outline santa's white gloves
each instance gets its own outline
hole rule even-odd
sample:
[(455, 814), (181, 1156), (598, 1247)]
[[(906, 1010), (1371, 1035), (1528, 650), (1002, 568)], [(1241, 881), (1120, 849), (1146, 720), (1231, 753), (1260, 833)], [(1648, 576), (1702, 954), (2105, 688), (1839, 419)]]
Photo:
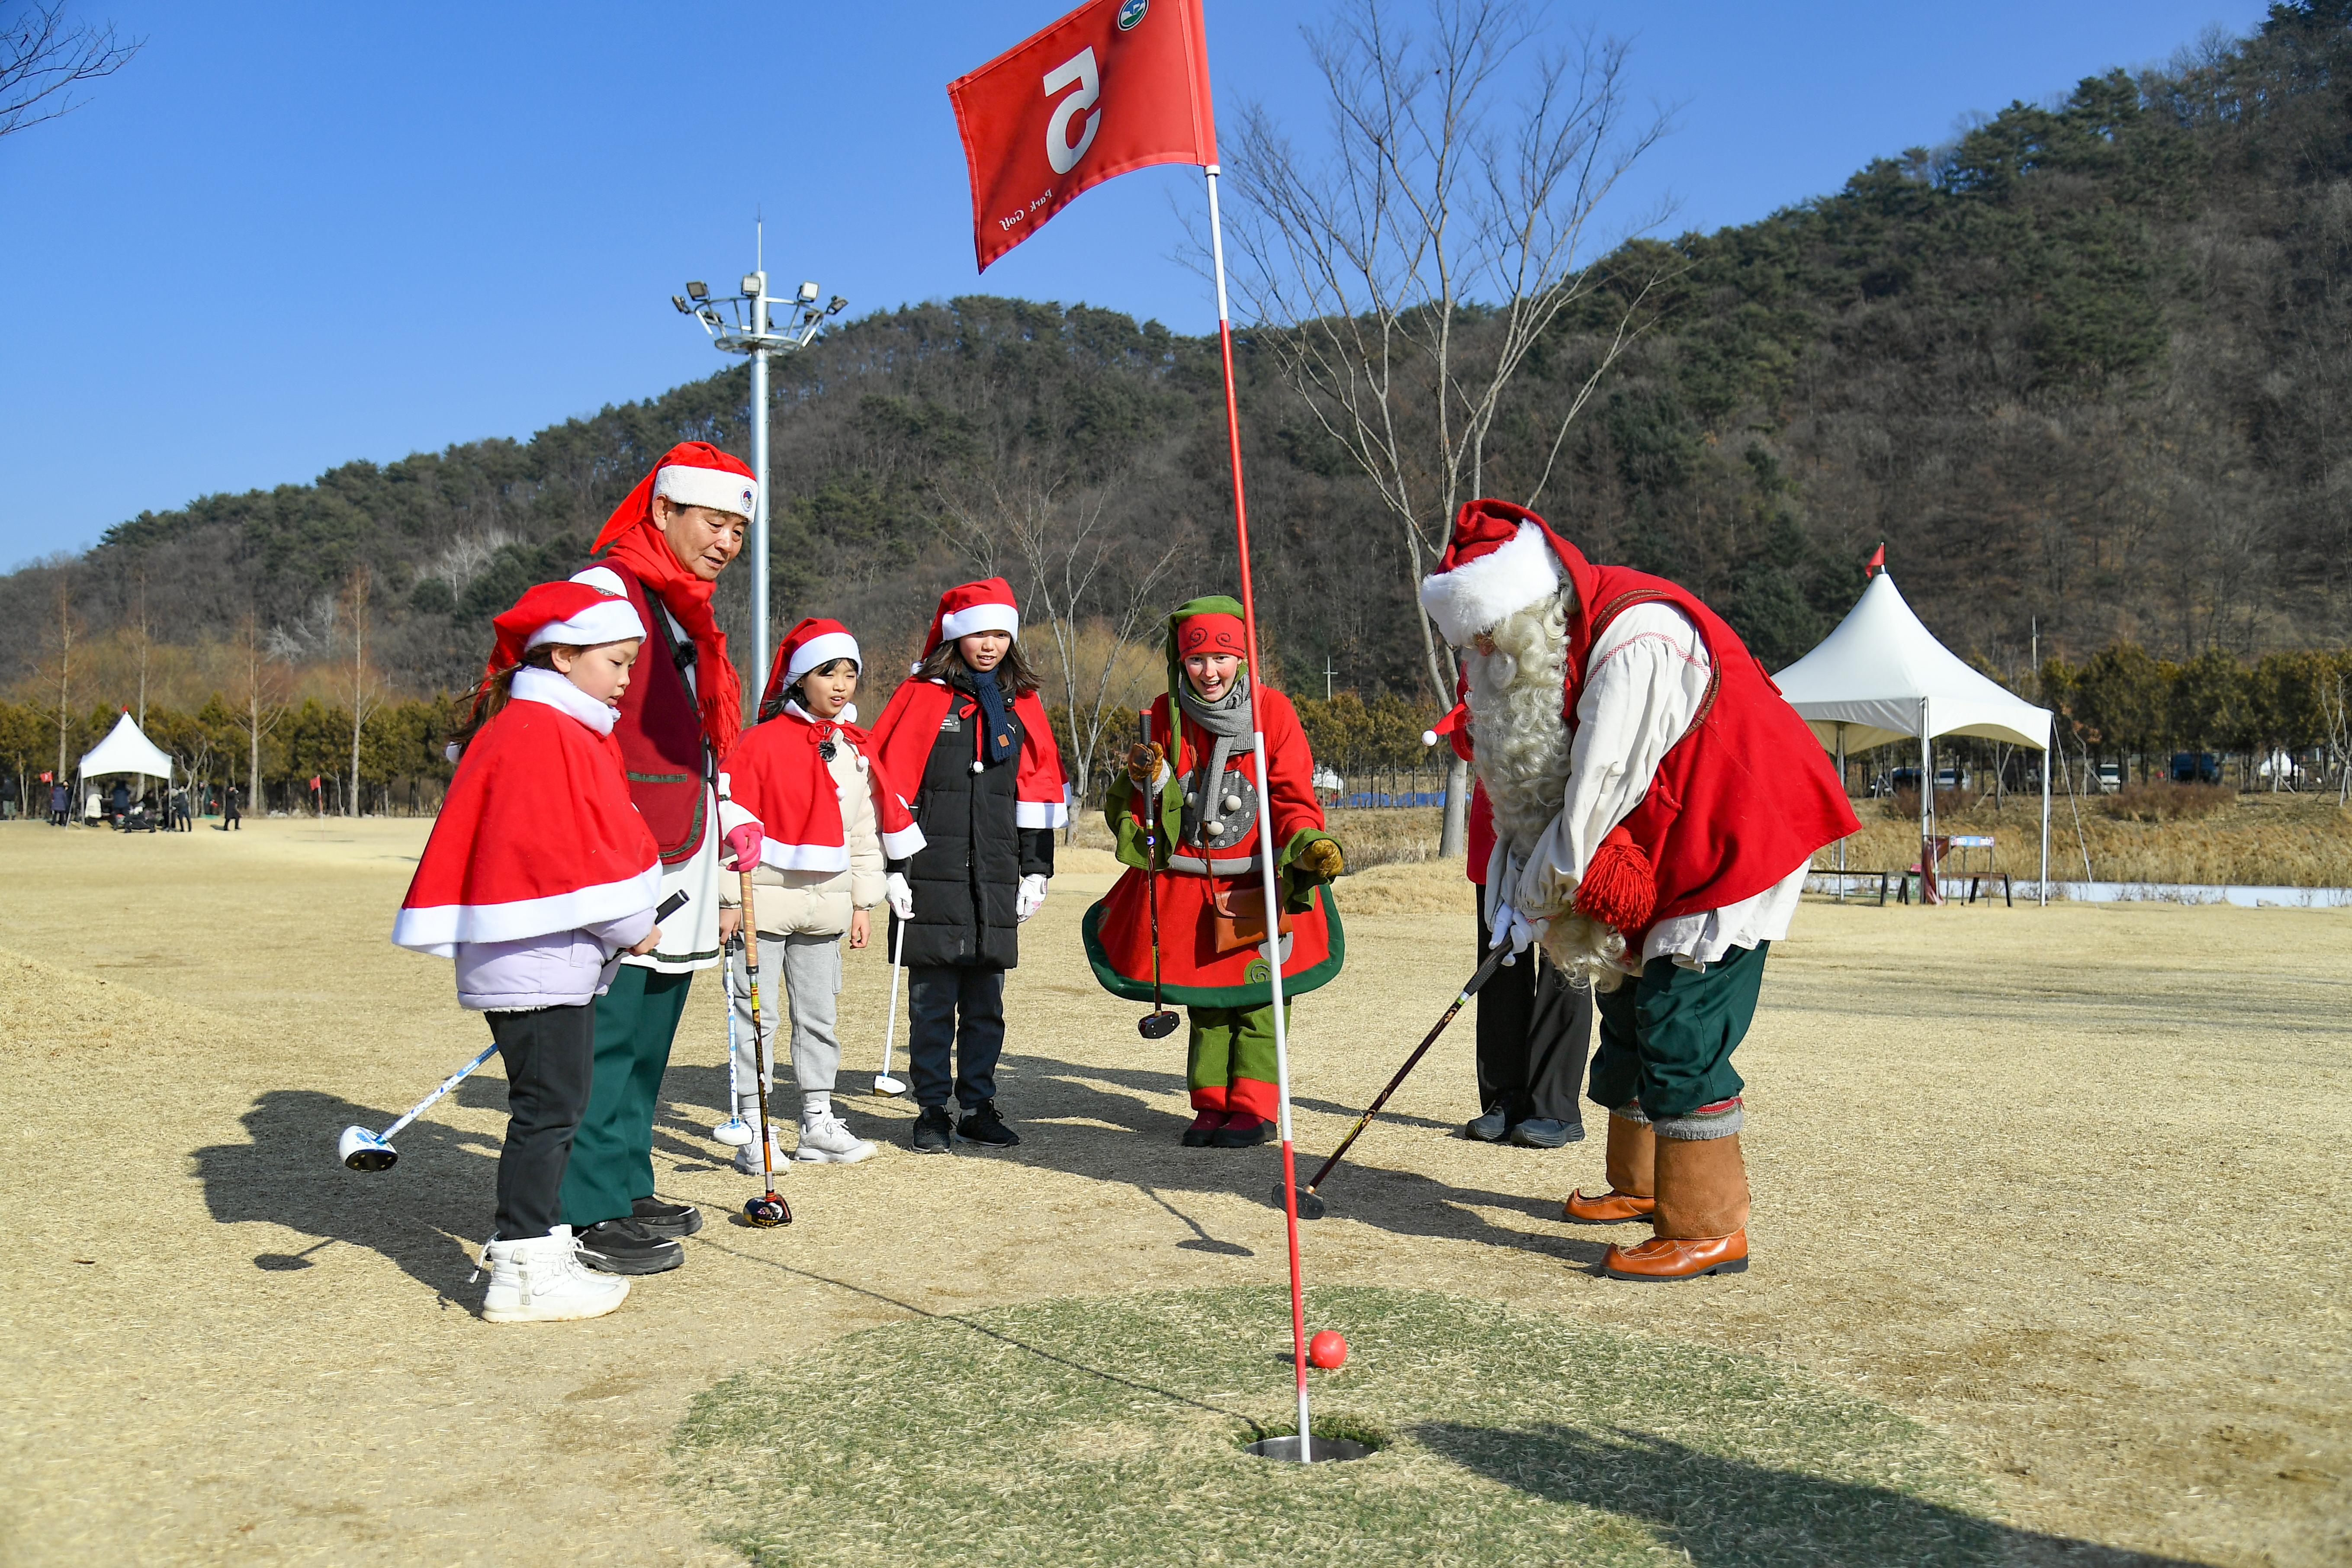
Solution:
[(1509, 903), (1498, 901), (1491, 924), (1490, 948), (1508, 943), (1511, 956), (1504, 961), (1509, 964), (1536, 940), (1538, 934), (1535, 927), (1517, 912)]
[(885, 902), (896, 917), (902, 921), (910, 921), (913, 910), (913, 902), (910, 886), (903, 873), (893, 871), (885, 876)]
[(1043, 906), (1047, 895), (1047, 878), (1041, 875), (1029, 875), (1022, 878), (1016, 898), (1016, 913), (1018, 921), (1024, 923)]

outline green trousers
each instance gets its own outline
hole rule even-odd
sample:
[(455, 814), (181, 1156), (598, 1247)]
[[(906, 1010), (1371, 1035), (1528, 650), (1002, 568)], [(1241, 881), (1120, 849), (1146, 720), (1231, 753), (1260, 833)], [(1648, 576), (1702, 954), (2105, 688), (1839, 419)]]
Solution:
[(652, 1195), (655, 1185), (651, 1163), (652, 1125), (675, 1034), (688, 994), (692, 973), (667, 973), (623, 963), (605, 994), (594, 1002), (594, 1059), (588, 1104), (574, 1137), (562, 1189), (565, 1222), (576, 1231), (606, 1220), (629, 1216), (635, 1199)]
[(1613, 1110), (1636, 1101), (1651, 1121), (1682, 1117), (1741, 1094), (1743, 1080), (1729, 1059), (1749, 1027), (1757, 1004), (1769, 942), (1752, 949), (1734, 948), (1703, 972), (1687, 969), (1666, 959), (1650, 960), (1641, 976), (1628, 979), (1612, 992), (1596, 994), (1600, 1039), (1587, 1090), (1591, 1100)]
[[(1264, 1121), (1277, 1120), (1277, 1067), (1271, 1003), (1248, 1008), (1191, 1007), (1189, 1012), (1188, 1082), (1193, 1110), (1250, 1113)], [(1290, 1012), (1286, 1002), (1286, 1025)]]

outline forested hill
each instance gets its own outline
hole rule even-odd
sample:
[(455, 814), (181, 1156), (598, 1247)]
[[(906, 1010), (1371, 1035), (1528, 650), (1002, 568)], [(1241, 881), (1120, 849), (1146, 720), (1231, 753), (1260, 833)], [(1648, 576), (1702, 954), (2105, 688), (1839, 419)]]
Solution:
[[(2352, 0), (2276, 6), (2260, 34), (2146, 74), (2092, 78), (2054, 106), (2014, 105), (1946, 148), (1875, 162), (1837, 194), (1741, 227), (1628, 247), (1605, 264), (1612, 279), (1659, 278), (1646, 331), (1578, 425), (1539, 508), (1598, 557), (1664, 572), (1713, 599), (1775, 665), (1799, 655), (1849, 606), (1875, 543), (1932, 627), (1963, 653), (2019, 676), (2037, 621), (2045, 650), (2080, 658), (2121, 638), (2171, 658), (2344, 641), (2352, 492)], [(1079, 528), (1121, 544), (1081, 594), (1081, 608), (1123, 604), (1129, 569), (1179, 550), (1159, 599), (1230, 585), (1232, 565), (1213, 345), (1102, 310), (973, 297), (871, 316), (838, 329), (778, 370), (775, 605), (780, 626), (803, 614), (841, 614), (882, 654), (912, 646), (940, 586), (986, 565), (1036, 591), (1018, 542), (1024, 519), (1066, 563)], [(693, 437), (747, 451), (741, 370), (539, 433), (329, 472), (313, 484), (205, 500), (121, 524), (85, 556), (0, 578), (0, 689), (21, 681), (41, 656), (60, 580), (92, 632), (120, 625), (142, 593), (157, 636), (216, 638), (256, 612), (289, 658), (325, 656), (337, 641), (337, 593), (367, 566), (377, 656), (412, 690), (467, 683), (487, 640), (481, 619), (530, 580), (572, 569), (609, 509), (668, 443)], [(1301, 686), (1330, 658), (1344, 687), (1416, 690), (1410, 591), (1398, 532), (1245, 334), (1239, 355), (1260, 596), (1280, 658)], [(1573, 382), (1616, 316), (1605, 292), (1532, 365), (1527, 405)], [(1487, 468), (1508, 480), (1543, 433), (1507, 420)], [(722, 594), (739, 626), (746, 592), (738, 571)]]

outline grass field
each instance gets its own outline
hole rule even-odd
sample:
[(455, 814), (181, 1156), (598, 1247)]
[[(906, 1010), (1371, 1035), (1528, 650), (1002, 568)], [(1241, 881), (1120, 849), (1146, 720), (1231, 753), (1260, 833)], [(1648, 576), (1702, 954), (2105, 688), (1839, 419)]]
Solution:
[[(1603, 1560), (1895, 1563), (1963, 1561), (2322, 1564), (2352, 1557), (2352, 1268), (2341, 1247), (2352, 913), (2161, 907), (1806, 909), (1772, 963), (1748, 1045), (1754, 1270), (1663, 1289), (1596, 1278), (1603, 1235), (1558, 1222), (1559, 1196), (1600, 1176), (1599, 1139), (1549, 1154), (1466, 1143), (1469, 1031), (1458, 1025), (1328, 1188), (1334, 1213), (1306, 1237), (1317, 1319), (1356, 1338), (1357, 1363), (1319, 1384), (1326, 1407), (1388, 1431), (1385, 1457), (1305, 1475), (1240, 1465), (1234, 1428), (1284, 1413), (1281, 1223), (1263, 1200), (1275, 1153), (1185, 1151), (1179, 1045), (1144, 1043), (1076, 960), (1076, 920), (1110, 875), (1098, 854), (1071, 853), (1013, 979), (1003, 1104), (1028, 1141), (1007, 1156), (912, 1157), (900, 1103), (850, 1100), (852, 1122), (888, 1144), (869, 1164), (793, 1172), (793, 1226), (757, 1233), (724, 1221), (749, 1193), (705, 1137), (725, 1085), (717, 988), (696, 988), (656, 1138), (662, 1190), (709, 1206), (685, 1270), (643, 1282), (621, 1312), (590, 1324), (507, 1330), (479, 1323), (469, 1250), (487, 1229), (503, 1087), (489, 1068), (407, 1132), (394, 1171), (362, 1178), (333, 1162), (341, 1126), (385, 1121), (477, 1047), (481, 1026), (453, 1005), (447, 970), (383, 942), (425, 825), (272, 822), (167, 839), (0, 826), (0, 1173), (16, 1222), (2, 1232), (0, 1561), (541, 1561), (704, 1563), (836, 1560), (870, 1519), (853, 1494), (965, 1458), (974, 1484), (1002, 1491), (1009, 1542), (1042, 1542), (1115, 1491), (1124, 1510), (1073, 1560), (1116, 1561), (1117, 1542), (1166, 1542), (1170, 1560), (1319, 1562), (1341, 1532), (1360, 1562)], [(1351, 878), (1348, 973), (1297, 1009), (1302, 1147), (1328, 1149), (1467, 971), (1466, 894), (1454, 868), (1432, 862)], [(916, 1489), (889, 1520), (890, 1560), (968, 1558), (974, 1492)], [(854, 1087), (877, 1055), (885, 966), (854, 956), (842, 1007)], [(1287, 1498), (1315, 1532), (1289, 1535), (1262, 1507)], [(1181, 1531), (1241, 1514), (1200, 1552)]]

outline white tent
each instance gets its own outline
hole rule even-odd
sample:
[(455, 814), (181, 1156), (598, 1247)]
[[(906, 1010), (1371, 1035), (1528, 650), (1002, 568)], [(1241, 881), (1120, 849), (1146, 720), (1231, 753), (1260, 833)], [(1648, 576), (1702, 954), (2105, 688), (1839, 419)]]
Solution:
[(2052, 713), (2023, 700), (1961, 661), (1932, 637), (1883, 570), (1872, 578), (1853, 611), (1814, 650), (1773, 677), (1786, 697), (1843, 767), (1845, 752), (1916, 738), (1922, 756), (1922, 837), (1933, 831), (1933, 739), (1951, 735), (1993, 739), (2042, 751), (2041, 895), (2047, 901)]
[(129, 711), (125, 710), (111, 731), (94, 748), (81, 757), (77, 772), (84, 782), (110, 774), (137, 774), (162, 778), (168, 783), (173, 774), (173, 761), (146, 737)]

